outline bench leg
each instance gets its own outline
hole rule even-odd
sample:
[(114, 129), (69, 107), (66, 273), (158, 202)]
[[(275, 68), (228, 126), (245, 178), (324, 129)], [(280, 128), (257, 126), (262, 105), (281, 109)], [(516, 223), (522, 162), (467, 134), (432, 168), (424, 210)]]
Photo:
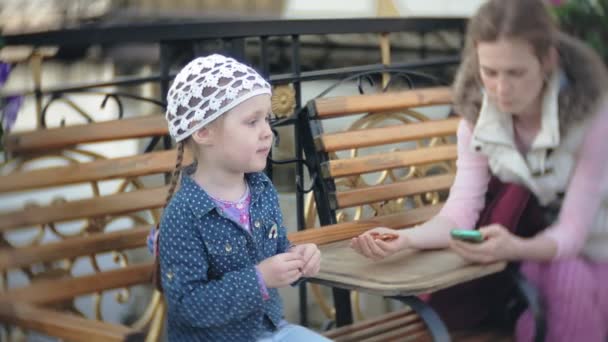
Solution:
[(413, 309), (422, 319), (429, 329), (433, 341), (438, 342), (450, 342), (451, 340), (448, 330), (444, 323), (432, 307), (415, 296), (408, 296), (406, 297), (390, 297), (393, 299), (399, 300)]
[(336, 321), (336, 327), (340, 327), (352, 324), (353, 322), (352, 310), (350, 296), (350, 292), (351, 291), (337, 288), (332, 288), (335, 309)]

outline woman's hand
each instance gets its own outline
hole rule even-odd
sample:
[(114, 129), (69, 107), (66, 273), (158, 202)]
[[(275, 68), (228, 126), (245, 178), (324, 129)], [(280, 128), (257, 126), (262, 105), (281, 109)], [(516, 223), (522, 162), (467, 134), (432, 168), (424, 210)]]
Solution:
[[(368, 231), (352, 239), (350, 245), (352, 248), (360, 254), (375, 260), (380, 260), (389, 256), (405, 248), (407, 244), (407, 240), (405, 236), (398, 231), (389, 228), (379, 227)], [(387, 237), (387, 241), (382, 239), (383, 236)], [(396, 238), (391, 239), (392, 235)]]
[(450, 245), (451, 249), (453, 250), (467, 261), (477, 263), (490, 263), (498, 261), (508, 261), (521, 259), (520, 253), (518, 252), (522, 239), (513, 234), (503, 226), (499, 224), (494, 224), (479, 229), (485, 241), (479, 243), (474, 243), (461, 241), (454, 239), (451, 240)]

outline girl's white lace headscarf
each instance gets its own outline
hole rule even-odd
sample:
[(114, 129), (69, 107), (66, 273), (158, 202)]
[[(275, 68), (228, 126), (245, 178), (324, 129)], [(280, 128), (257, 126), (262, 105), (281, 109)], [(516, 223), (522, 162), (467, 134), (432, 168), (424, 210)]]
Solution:
[(177, 142), (184, 140), (197, 130), (201, 128), (244, 101), (252, 97), (263, 94), (271, 94), (271, 86), (258, 73), (251, 68), (231, 58), (216, 54), (204, 57), (196, 58), (185, 66), (177, 75), (167, 95), (167, 106), (166, 117), (170, 134)]

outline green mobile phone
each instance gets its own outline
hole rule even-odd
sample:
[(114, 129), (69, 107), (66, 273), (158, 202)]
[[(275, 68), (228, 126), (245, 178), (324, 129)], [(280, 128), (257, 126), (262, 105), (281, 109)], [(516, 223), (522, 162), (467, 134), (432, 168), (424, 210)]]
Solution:
[(457, 229), (453, 229), (452, 231), (451, 229), (451, 234), (452, 238), (467, 242), (478, 243), (483, 242), (484, 239), (481, 233), (477, 230), (469, 230)]

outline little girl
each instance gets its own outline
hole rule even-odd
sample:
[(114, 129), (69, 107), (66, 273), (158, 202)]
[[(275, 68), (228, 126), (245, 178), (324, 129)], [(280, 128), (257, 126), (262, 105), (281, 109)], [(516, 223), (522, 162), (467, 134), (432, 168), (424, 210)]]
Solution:
[[(159, 277), (168, 305), (168, 336), (170, 341), (329, 341), (323, 337), (302, 327), (289, 324), (283, 320), (282, 304), (277, 288), (286, 287), (303, 277), (315, 276), (320, 266), (320, 252), (315, 244), (291, 245), (287, 238), (276, 191), (268, 177), (263, 172), (272, 142), (272, 133), (269, 123), (271, 87), (257, 72), (233, 59), (218, 55), (194, 59), (180, 71), (168, 92), (166, 117), (171, 135), (178, 143), (178, 155), (156, 245), (160, 262)], [(179, 189), (173, 194), (180, 177), (184, 148), (187, 144), (196, 162), (183, 170)]]

